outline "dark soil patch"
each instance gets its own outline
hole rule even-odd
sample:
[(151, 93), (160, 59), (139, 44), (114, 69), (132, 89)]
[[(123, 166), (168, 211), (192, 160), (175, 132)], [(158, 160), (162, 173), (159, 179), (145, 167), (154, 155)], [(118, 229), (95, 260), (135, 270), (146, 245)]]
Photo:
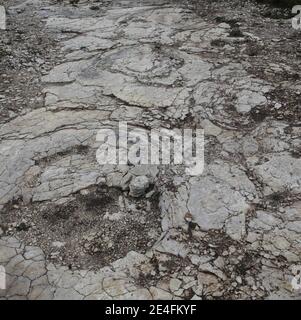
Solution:
[(0, 213), (0, 225), (7, 235), (17, 235), (26, 245), (36, 245), (42, 248), (46, 255), (47, 260), (51, 262), (69, 266), (73, 269), (82, 268), (95, 269), (105, 266), (118, 259), (123, 257), (131, 250), (143, 253), (152, 246), (161, 233), (161, 220), (156, 196), (152, 199), (141, 198), (137, 199), (127, 198), (120, 190), (103, 186), (89, 188), (84, 192), (75, 194), (73, 199), (61, 204), (47, 203), (36, 203), (26, 206), (21, 200), (9, 203)]

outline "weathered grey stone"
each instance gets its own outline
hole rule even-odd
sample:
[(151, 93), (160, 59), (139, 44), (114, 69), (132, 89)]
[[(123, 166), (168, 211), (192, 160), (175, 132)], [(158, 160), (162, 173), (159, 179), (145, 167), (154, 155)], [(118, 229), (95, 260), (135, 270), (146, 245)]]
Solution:
[[(291, 93), (287, 88), (296, 92), (301, 88), (292, 65), (277, 61), (260, 66), (263, 72), (258, 76), (253, 59), (246, 59), (246, 46), (252, 42), (268, 45), (264, 33), (246, 23), (241, 37), (231, 37), (232, 25), (207, 21), (188, 10), (154, 0), (139, 4), (133, 1), (110, 3), (95, 15), (83, 1), (78, 7), (45, 4), (38, 0), (29, 0), (10, 11), (12, 15), (28, 9), (46, 19), (46, 32), (60, 40), (62, 60), (46, 74), (41, 68), (45, 107), (15, 115), (0, 126), (0, 209), (11, 211), (1, 217), (0, 262), (7, 270), (7, 290), (0, 293), (2, 299), (185, 299), (193, 294), (193, 299), (225, 297), (244, 298), (284, 297), (295, 298), (290, 286), (291, 275), (286, 265), (300, 263), (300, 242), (301, 224), (299, 195), (301, 190), (300, 157), (300, 127), (294, 123), (286, 104), (277, 96), (275, 88)], [(118, 192), (130, 190), (131, 197), (143, 197), (152, 183), (157, 185), (146, 199), (130, 199), (127, 192), (118, 196), (114, 205), (105, 206), (104, 219), (131, 224), (123, 211), (142, 213), (138, 224), (145, 225), (152, 240), (140, 250), (125, 252), (124, 256), (97, 270), (83, 270), (78, 266), (53, 265), (41, 248), (53, 244), (57, 251), (66, 249), (54, 239), (32, 239), (30, 233), (16, 233), (17, 223), (2, 225), (2, 217), (14, 218), (40, 209), (41, 204), (61, 206), (76, 198), (82, 215), (86, 205), (77, 199), (89, 198), (90, 192), (103, 184), (108, 188), (119, 188)], [(95, 140), (99, 129), (107, 128), (115, 130), (121, 120), (129, 122), (132, 128), (191, 128), (196, 125), (204, 128), (206, 137), (206, 160), (204, 174), (192, 177), (183, 174), (182, 166), (99, 165), (95, 158), (100, 142)], [(161, 213), (162, 233), (152, 228), (158, 209)], [(233, 12), (227, 12), (225, 3), (223, 16), (232, 20)], [(133, 236), (128, 239), (129, 246), (136, 241), (133, 227)], [(245, 267), (246, 277), (240, 275), (240, 264)], [(247, 22), (250, 14), (253, 10), (244, 10)], [(145, 221), (145, 212), (154, 220)], [(260, 28), (267, 22), (260, 17)], [(89, 241), (96, 240), (97, 231)]]
[(6, 30), (6, 11), (4, 6), (2, 4), (0, 7), (0, 30)]
[(265, 185), (264, 190), (265, 195), (267, 195), (278, 192), (283, 192), (287, 190), (291, 192), (296, 194), (301, 192), (301, 159), (294, 158), (287, 154), (274, 154), (270, 156), (268, 161), (262, 164), (255, 166), (254, 169), (255, 173), (261, 178)]
[(154, 287), (150, 287), (149, 291), (150, 291), (151, 294), (153, 299), (156, 300), (170, 300), (172, 297), (172, 295), (168, 292), (164, 290)]
[(132, 179), (129, 186), (130, 190), (130, 195), (133, 197), (139, 197), (144, 195), (149, 186), (150, 185), (149, 180), (146, 176), (139, 176)]

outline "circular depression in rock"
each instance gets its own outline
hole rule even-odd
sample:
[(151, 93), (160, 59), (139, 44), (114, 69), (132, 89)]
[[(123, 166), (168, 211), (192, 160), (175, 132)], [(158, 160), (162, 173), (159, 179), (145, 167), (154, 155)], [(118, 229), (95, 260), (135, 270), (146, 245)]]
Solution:
[(101, 60), (97, 62), (97, 65), (102, 71), (104, 67), (109, 71), (118, 72), (129, 75), (144, 75), (150, 74), (153, 76), (167, 76), (172, 69), (176, 69), (182, 66), (183, 62), (175, 53), (174, 51), (164, 49), (161, 45), (141, 45), (128, 48), (119, 48), (111, 51), (101, 57)]
[(147, 249), (151, 248), (161, 233), (161, 222), (157, 196), (156, 195), (149, 199), (143, 198), (136, 199), (128, 197), (118, 189), (99, 186), (83, 190), (75, 195), (72, 199), (62, 204), (44, 203), (25, 205), (20, 201), (16, 203), (11, 203), (5, 207), (0, 216), (0, 223), (6, 234), (13, 234), (17, 236), (27, 244), (41, 247), (45, 254), (48, 261), (57, 264), (66, 265), (73, 269), (80, 268), (96, 269), (107, 265), (116, 260), (125, 256), (128, 252), (133, 251), (144, 253)]

